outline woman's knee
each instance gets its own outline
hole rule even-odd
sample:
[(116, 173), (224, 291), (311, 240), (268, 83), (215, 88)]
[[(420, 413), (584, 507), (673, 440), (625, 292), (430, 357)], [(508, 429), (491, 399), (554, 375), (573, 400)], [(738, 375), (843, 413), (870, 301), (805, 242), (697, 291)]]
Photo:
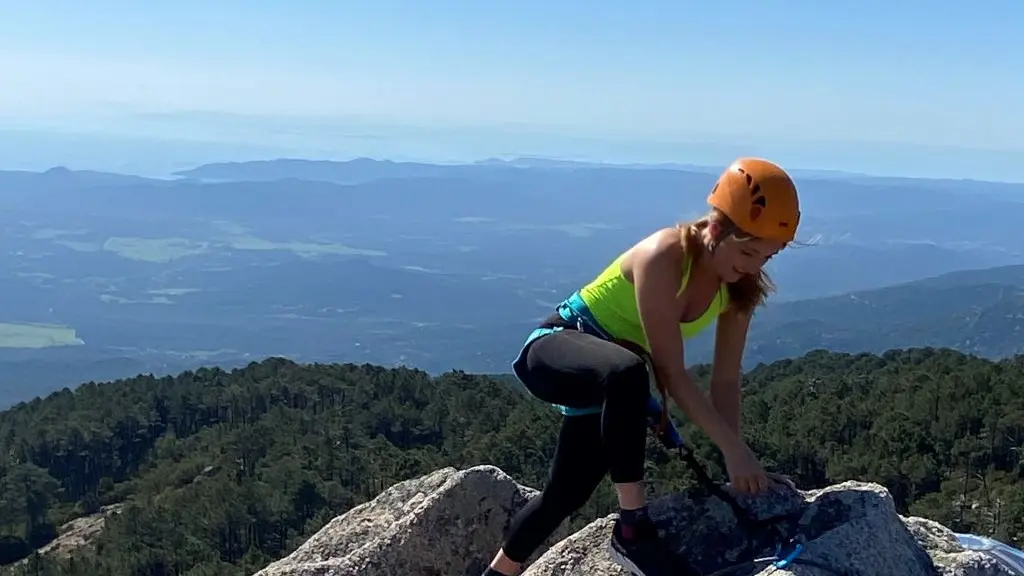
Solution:
[(606, 377), (606, 384), (608, 397), (620, 402), (626, 402), (633, 408), (645, 410), (649, 393), (649, 375), (646, 363), (640, 356), (631, 353), (622, 357), (608, 373)]

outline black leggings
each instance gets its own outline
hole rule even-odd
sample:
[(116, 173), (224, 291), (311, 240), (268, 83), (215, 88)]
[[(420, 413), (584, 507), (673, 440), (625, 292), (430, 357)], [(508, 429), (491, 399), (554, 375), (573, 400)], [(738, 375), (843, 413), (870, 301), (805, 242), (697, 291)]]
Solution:
[(558, 439), (548, 482), (542, 493), (527, 504), (515, 517), (503, 547), (506, 557), (522, 564), (567, 517), (584, 505), (608, 472), (613, 483), (629, 483), (642, 481), (644, 473), (649, 383), (646, 364), (640, 356), (617, 344), (571, 329), (567, 329), (539, 338), (530, 344), (519, 372), (524, 384), (534, 396), (546, 402), (577, 408), (603, 406), (600, 413), (564, 417)]

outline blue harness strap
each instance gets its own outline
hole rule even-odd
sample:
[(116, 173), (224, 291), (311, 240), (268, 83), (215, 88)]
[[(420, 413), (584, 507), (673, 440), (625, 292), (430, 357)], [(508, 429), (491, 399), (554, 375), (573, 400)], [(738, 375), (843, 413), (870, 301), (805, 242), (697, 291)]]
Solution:
[[(516, 357), (512, 363), (512, 370), (517, 379), (522, 383), (525, 390), (530, 393), (529, 387), (526, 384), (522, 372), (525, 367), (526, 354), (530, 345), (539, 338), (551, 334), (564, 330), (563, 327), (556, 326), (554, 327), (543, 327), (534, 329), (527, 337), (524, 343)], [(565, 416), (574, 416), (598, 413), (602, 410), (600, 406), (583, 408), (576, 408), (555, 404), (551, 404)]]
[[(599, 324), (577, 290), (557, 306), (556, 310), (563, 321), (580, 331), (610, 341), (614, 339)], [(563, 330), (563, 327), (542, 327), (534, 330), (530, 333), (512, 364), (513, 372), (528, 391), (528, 389), (520, 372), (524, 367), (526, 353), (530, 344), (541, 337)], [(661, 421), (662, 409), (661, 402), (652, 394), (648, 399), (647, 413), (649, 427), (656, 432)], [(668, 448), (678, 448), (683, 446), (683, 439), (674, 424), (670, 421), (668, 426), (658, 437)], [(564, 416), (576, 416), (600, 413), (603, 408), (599, 405), (591, 407), (576, 408), (553, 404)]]
[[(582, 332), (588, 333), (603, 339), (609, 338), (606, 332), (600, 328), (577, 291), (555, 308), (562, 320)], [(559, 326), (535, 328), (528, 336), (512, 364), (512, 370), (515, 375), (529, 392), (522, 374), (525, 368), (525, 358), (529, 347), (533, 342), (542, 337), (566, 329)], [(602, 409), (600, 405), (580, 408), (551, 404), (565, 416), (576, 416), (600, 413)]]
[(556, 308), (562, 319), (571, 324), (575, 325), (579, 330), (596, 336), (606, 340), (613, 340), (612, 336), (602, 328), (579, 293), (579, 290), (573, 293)]
[[(544, 327), (533, 330), (527, 337), (517, 356), (512, 363), (512, 370), (517, 379), (523, 384), (528, 393), (530, 393), (529, 388), (526, 384), (522, 372), (525, 367), (526, 354), (530, 345), (539, 338), (551, 334), (564, 330), (563, 327), (556, 326), (554, 327)], [(603, 408), (600, 406), (577, 408), (555, 404), (551, 404), (565, 416), (575, 416), (600, 413)]]

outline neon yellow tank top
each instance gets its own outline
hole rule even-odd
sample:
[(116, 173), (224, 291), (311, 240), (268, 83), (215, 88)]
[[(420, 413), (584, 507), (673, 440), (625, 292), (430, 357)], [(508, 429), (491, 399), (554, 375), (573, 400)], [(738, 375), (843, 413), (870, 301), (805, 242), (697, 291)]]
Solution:
[[(621, 263), (626, 253), (620, 255), (593, 280), (578, 292), (591, 313), (603, 329), (615, 338), (632, 342), (642, 346), (649, 354), (650, 350), (638, 312), (634, 285), (622, 274)], [(680, 322), (681, 335), (685, 339), (692, 338), (709, 326), (728, 305), (728, 291), (726, 285), (722, 284), (717, 295), (703, 314), (697, 319), (691, 322)], [(685, 288), (689, 277), (690, 267), (690, 257), (686, 256), (682, 281), (678, 294)]]

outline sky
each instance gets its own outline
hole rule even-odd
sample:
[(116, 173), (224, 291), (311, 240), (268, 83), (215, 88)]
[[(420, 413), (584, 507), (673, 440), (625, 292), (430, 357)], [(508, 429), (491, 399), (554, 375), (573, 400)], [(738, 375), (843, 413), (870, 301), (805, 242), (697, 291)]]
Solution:
[[(458, 131), (475, 134), (437, 155), (524, 153), (529, 149), (578, 150), (583, 139), (620, 142), (617, 148), (595, 146), (583, 155), (628, 154), (663, 161), (692, 148), (642, 152), (653, 142), (712, 142), (730, 151), (748, 146), (814, 163), (815, 154), (830, 148), (833, 165), (844, 156), (859, 155), (842, 169), (898, 167), (904, 153), (908, 167), (927, 158), (936, 168), (960, 161), (966, 174), (1024, 159), (1024, 33), (1024, 2), (1016, 0), (935, 3), (921, 0), (840, 2), (814, 1), (641, 1), (583, 0), (495, 2), (434, 0), (312, 1), (31, 1), (0, 0), (0, 128), (102, 131), (188, 139), (217, 139), (326, 153), (339, 150), (336, 131), (360, 128), (363, 140), (346, 140), (345, 150), (357, 155), (360, 146), (375, 154), (400, 156), (429, 156), (432, 141)], [(418, 141), (406, 131), (400, 141), (381, 133), (395, 127), (421, 130)]]

